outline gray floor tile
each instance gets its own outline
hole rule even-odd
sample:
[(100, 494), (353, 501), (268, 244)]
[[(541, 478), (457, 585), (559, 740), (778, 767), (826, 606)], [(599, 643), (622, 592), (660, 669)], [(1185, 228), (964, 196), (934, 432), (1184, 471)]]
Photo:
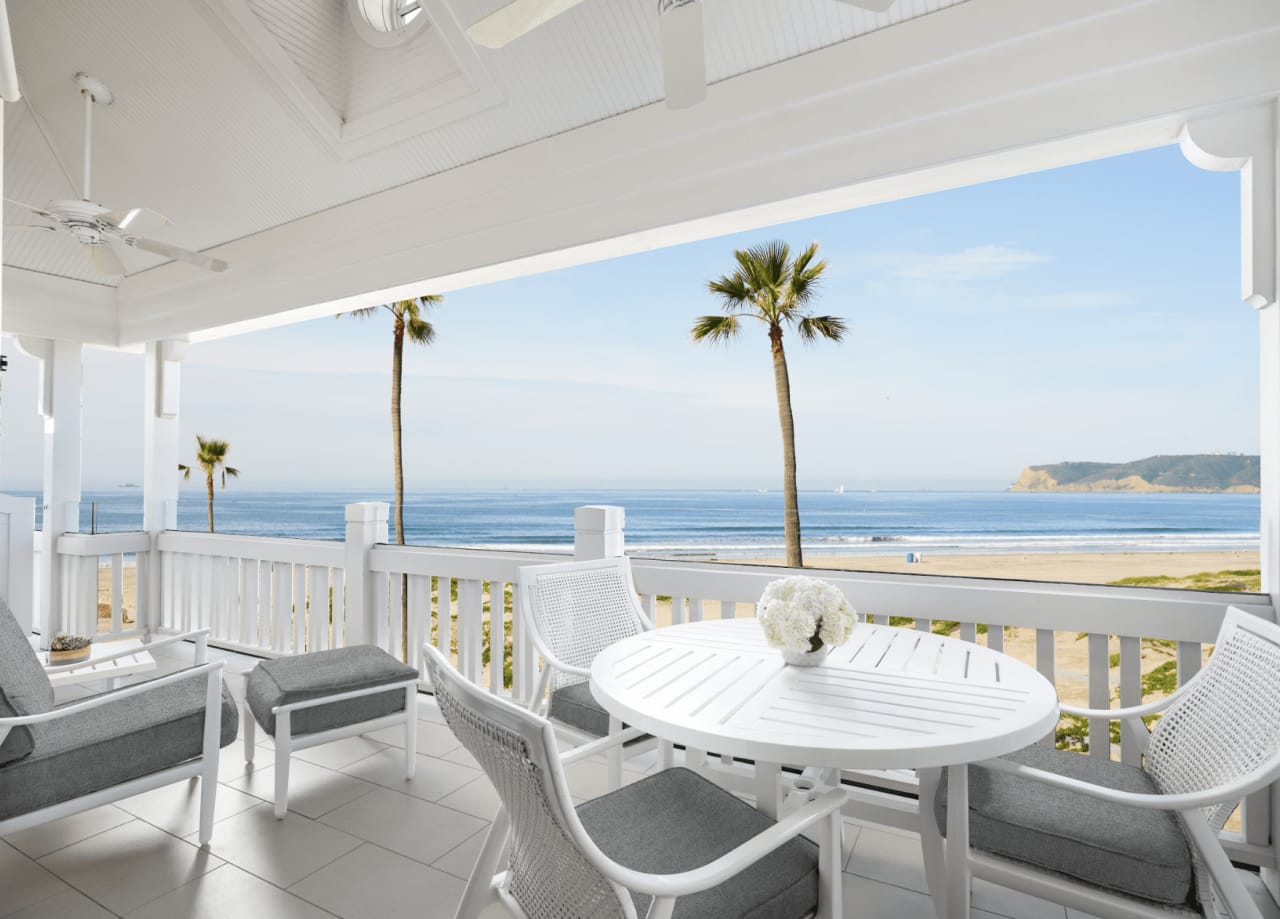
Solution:
[(75, 890), (69, 889), (12, 914), (6, 914), (6, 919), (114, 919), (114, 914), (92, 900)]
[(7, 916), (69, 890), (68, 885), (54, 874), (7, 844), (0, 842), (0, 891), (4, 892), (0, 900), (0, 916)]
[[(316, 818), (369, 792), (376, 786), (340, 772), (294, 758), (290, 766), (288, 809), (308, 817)], [(253, 772), (227, 783), (226, 787), (243, 791), (267, 802), (274, 802), (274, 767), (272, 755), (267, 753), (264, 762), (260, 762)]]
[(269, 917), (273, 919), (326, 919), (328, 914), (315, 906), (232, 865), (224, 865), (127, 914), (128, 919), (227, 919), (231, 917)]
[(9, 835), (5, 840), (30, 858), (38, 858), (133, 819), (132, 815), (112, 805), (103, 806)]
[(387, 789), (379, 789), (346, 806), (337, 809), (321, 818), (321, 822), (425, 864), (430, 864), (485, 827), (485, 822), (475, 817)]
[(474, 816), (486, 821), (492, 821), (502, 803), (489, 780), (483, 775), (454, 792), (440, 799), (438, 803)]
[(123, 914), (156, 898), (221, 865), (223, 860), (138, 819), (67, 847), (42, 858), (39, 863), (61, 877), (68, 883), (114, 912)]
[[(117, 802), (119, 808), (176, 836), (183, 836), (198, 831), (199, 825), (201, 788), (199, 780), (193, 779), (167, 785)], [(259, 799), (220, 783), (215, 797), (214, 820), (218, 821), (259, 804)]]
[(345, 774), (429, 801), (436, 801), (470, 783), (483, 774), (476, 769), (437, 758), (420, 755), (416, 757), (415, 775), (412, 780), (405, 780), (404, 750), (399, 748), (388, 747), (341, 770)]
[(459, 878), (371, 844), (365, 844), (290, 888), (291, 892), (345, 919), (368, 919), (374, 917), (412, 916), (416, 919), (452, 919), (465, 885)]
[(386, 745), (362, 736), (354, 736), (298, 751), (294, 754), (296, 758), (331, 769), (338, 770), (357, 762), (386, 748)]
[(926, 894), (928, 889), (925, 879), (919, 836), (888, 832), (869, 826), (862, 826), (854, 845), (852, 855), (847, 864), (846, 872)]
[[(277, 819), (269, 805), (260, 804), (219, 823), (210, 846), (213, 854), (279, 887), (287, 887), (362, 844), (363, 840), (349, 835), (335, 828), (291, 812), (283, 819)], [(188, 841), (195, 841), (194, 837), (187, 837)]]
[(486, 827), (432, 863), (432, 866), (463, 879), (469, 879), (471, 873), (490, 828)]

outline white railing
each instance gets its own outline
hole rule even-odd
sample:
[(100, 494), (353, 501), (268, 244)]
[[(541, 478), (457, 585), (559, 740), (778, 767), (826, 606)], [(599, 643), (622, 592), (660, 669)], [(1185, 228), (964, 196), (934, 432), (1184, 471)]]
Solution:
[[(354, 540), (350, 514), (347, 543), (165, 532), (158, 539), (162, 559), (161, 608), (152, 625), (165, 630), (212, 629), (215, 644), (268, 656), (341, 646), (354, 640), (371, 642), (420, 667), (421, 644), (431, 642), (451, 657), (466, 677), (496, 693), (527, 700), (535, 684), (538, 660), (512, 609), (512, 589), (520, 566), (564, 559), (561, 555), (465, 549), (397, 546)], [(1198, 671), (1205, 647), (1215, 639), (1226, 605), (1233, 604), (1270, 620), (1274, 614), (1268, 596), (1144, 588), (1029, 583), (985, 579), (822, 570), (819, 576), (839, 586), (865, 617), (920, 629), (938, 629), (1006, 652), (1006, 629), (1033, 630), (1032, 664), (1051, 681), (1084, 678), (1090, 708), (1137, 704), (1143, 695), (1143, 642), (1170, 645), (1179, 685)], [(766, 583), (788, 572), (775, 567), (633, 558), (633, 572), (644, 606), (661, 624), (749, 615)], [(1241, 832), (1227, 835), (1232, 856), (1243, 862), (1274, 865), (1268, 794), (1252, 796), (1242, 808)], [(1132, 737), (1111, 744), (1109, 724), (1088, 724), (1089, 755), (1137, 761), (1139, 753)], [(1060, 672), (1057, 659), (1066, 641), (1087, 643), (1087, 673), (1072, 675)], [(911, 779), (859, 776), (860, 780), (909, 791)], [(579, 546), (599, 544), (598, 535), (579, 534)]]
[[(380, 545), (369, 552), (370, 568), (373, 573), (373, 642), (422, 669), (421, 646), (429, 642), (454, 661), (463, 676), (499, 694), (528, 700), (536, 682), (538, 664), (530, 638), (522, 633), (514, 608), (514, 585), (520, 566), (565, 560), (562, 555)], [(405, 631), (405, 609), (408, 621), (407, 642)]]
[(161, 555), (161, 610), (155, 627), (178, 632), (209, 627), (212, 640), (229, 648), (273, 655), (299, 653), (344, 646), (346, 622), (344, 548), (341, 542), (236, 536), (167, 531), (158, 536)]
[[(90, 534), (68, 533), (58, 537), (55, 548), (57, 556), (55, 606), (51, 611), (51, 631), (115, 638), (143, 633), (148, 621), (145, 589), (150, 541), (149, 533)], [(132, 567), (137, 588), (130, 592), (133, 600), (132, 609), (127, 603), (125, 587), (126, 575)], [(105, 591), (107, 600), (100, 599)]]

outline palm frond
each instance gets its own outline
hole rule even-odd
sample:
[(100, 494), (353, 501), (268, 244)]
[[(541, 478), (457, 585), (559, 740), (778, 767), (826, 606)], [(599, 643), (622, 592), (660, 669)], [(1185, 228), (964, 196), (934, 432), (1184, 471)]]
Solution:
[(697, 318), (691, 332), (692, 338), (695, 342), (708, 341), (713, 343), (727, 342), (735, 337), (740, 329), (737, 315), (705, 315)]
[(727, 313), (741, 308), (750, 301), (752, 292), (746, 277), (742, 272), (737, 272), (732, 275), (727, 275), (715, 280), (708, 282), (708, 290), (722, 298), (722, 307)]
[(807, 343), (815, 342), (820, 339), (825, 339), (838, 342), (842, 340), (848, 328), (846, 321), (838, 316), (805, 316), (797, 323), (797, 330), (800, 338)]
[(434, 341), (436, 332), (432, 324), (422, 319), (414, 317), (406, 320), (405, 330), (408, 338), (417, 344), (428, 345)]
[(826, 260), (815, 260), (819, 244), (814, 242), (798, 255), (792, 267), (787, 298), (794, 307), (804, 306), (813, 298), (819, 285), (820, 279), (827, 266)]
[(373, 317), (382, 306), (378, 305), (353, 310), (336, 314), (335, 318), (354, 317), (360, 319), (365, 319)]
[(191, 467), (187, 465), (179, 463), (178, 466), (178, 471), (182, 472), (184, 480), (189, 480), (191, 472)]

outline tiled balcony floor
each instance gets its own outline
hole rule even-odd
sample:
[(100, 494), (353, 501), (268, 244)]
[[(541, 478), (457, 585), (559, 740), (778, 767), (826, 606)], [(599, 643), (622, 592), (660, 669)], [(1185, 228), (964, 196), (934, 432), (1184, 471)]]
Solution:
[[(291, 775), (290, 814), (282, 822), (273, 818), (270, 738), (262, 734), (255, 770), (246, 770), (240, 740), (223, 750), (214, 837), (207, 852), (196, 847), (198, 796), (195, 782), (171, 786), (7, 837), (0, 844), (0, 916), (27, 919), (230, 917), (309, 919), (313, 917), (451, 919), (497, 801), (490, 785), (444, 724), (429, 697), (420, 698), (419, 764), (414, 782), (403, 781), (399, 729), (343, 740), (296, 754)], [(918, 836), (846, 820), (845, 916), (934, 919), (926, 892)], [(1085, 919), (1082, 914), (978, 881), (974, 891), (974, 919)], [(586, 762), (569, 769), (570, 788), (585, 800), (604, 789), (604, 763)], [(244, 681), (237, 675), (254, 660), (228, 654), (228, 686), (241, 698)], [(1269, 919), (1280, 918), (1254, 876), (1255, 895)]]

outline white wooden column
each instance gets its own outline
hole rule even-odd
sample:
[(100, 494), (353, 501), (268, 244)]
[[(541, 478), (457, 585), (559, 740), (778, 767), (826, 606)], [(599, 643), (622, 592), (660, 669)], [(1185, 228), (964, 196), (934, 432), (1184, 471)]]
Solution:
[[(1262, 590), (1271, 596), (1273, 607), (1280, 611), (1280, 307), (1276, 301), (1280, 282), (1280, 100), (1272, 99), (1265, 103), (1187, 123), (1180, 138), (1181, 149), (1191, 162), (1205, 169), (1241, 172), (1241, 205), (1242, 299), (1259, 311), (1260, 344), (1261, 562)], [(1280, 784), (1247, 798), (1243, 819), (1246, 842), (1275, 847), (1280, 841)], [(1280, 872), (1264, 867), (1261, 874), (1273, 898), (1280, 902)]]
[[(335, 632), (335, 645), (342, 646), (370, 643), (386, 648), (387, 609), (377, 609), (374, 599), (374, 574), (369, 567), (369, 552), (374, 545), (389, 543), (388, 519), (390, 506), (385, 502), (365, 502), (346, 505), (345, 564), (345, 632), (340, 636)], [(442, 588), (441, 597), (448, 598), (448, 586)]]
[(579, 506), (574, 512), (575, 536), (575, 559), (582, 560), (621, 557), (624, 553), (624, 535), (625, 513), (621, 506)]
[(74, 630), (74, 623), (62, 621), (63, 601), (59, 561), (56, 554), (56, 541), (63, 532), (78, 532), (81, 491), (83, 392), (83, 346), (79, 343), (27, 337), (18, 341), (20, 348), (39, 362), (38, 409), (44, 422), (42, 524), (39, 540), (41, 550), (39, 571), (36, 580), (38, 603), (35, 619), (45, 645), (56, 630)]
[(150, 536), (151, 548), (145, 560), (139, 559), (138, 586), (138, 624), (149, 632), (161, 623), (162, 571), (158, 537), (165, 529), (175, 529), (179, 488), (179, 425), (181, 360), (185, 353), (186, 343), (172, 340), (151, 342), (146, 345), (144, 375), (144, 419), (143, 528)]

